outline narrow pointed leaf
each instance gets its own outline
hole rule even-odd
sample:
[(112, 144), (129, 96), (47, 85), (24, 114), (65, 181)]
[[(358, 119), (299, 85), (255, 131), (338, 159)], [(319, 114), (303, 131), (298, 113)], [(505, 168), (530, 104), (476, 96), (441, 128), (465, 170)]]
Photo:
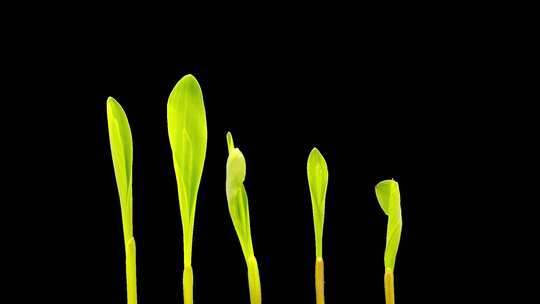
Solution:
[(228, 148), (229, 154), (234, 148), (234, 142), (232, 136), (233, 135), (229, 132), (227, 132), (226, 136)]
[(168, 132), (173, 156), (174, 167), (176, 176), (183, 231), (184, 251), (184, 265), (190, 265), (196, 200), (201, 178), (206, 153), (207, 137), (206, 117), (202, 93), (198, 82), (193, 75), (186, 75), (176, 84), (169, 97), (167, 107)]
[(328, 171), (326, 162), (324, 158), (317, 148), (313, 148), (308, 158), (307, 167), (308, 182), (311, 196), (313, 213), (316, 244), (316, 256), (320, 258), (322, 255), (322, 247), (323, 231), (325, 208), (325, 202), (328, 180)]
[(132, 190), (132, 163), (133, 155), (131, 130), (125, 112), (117, 101), (110, 96), (107, 101), (107, 117), (110, 143), (115, 175), (120, 199), (124, 234), (126, 242), (133, 236), (132, 223), (132, 198), (131, 194)]
[(385, 266), (393, 271), (401, 235), (402, 226), (402, 222), (400, 202), (400, 195), (399, 186), (397, 182), (393, 180), (385, 180), (377, 184), (375, 188), (377, 199), (382, 209), (388, 217), (385, 257)]
[(131, 130), (125, 113), (119, 103), (114, 98), (109, 97), (107, 101), (107, 117), (110, 143), (114, 169), (120, 199), (126, 257), (126, 274), (127, 296), (128, 304), (137, 304), (136, 264), (136, 249), (135, 240), (133, 236), (132, 217), (132, 166), (133, 154)]

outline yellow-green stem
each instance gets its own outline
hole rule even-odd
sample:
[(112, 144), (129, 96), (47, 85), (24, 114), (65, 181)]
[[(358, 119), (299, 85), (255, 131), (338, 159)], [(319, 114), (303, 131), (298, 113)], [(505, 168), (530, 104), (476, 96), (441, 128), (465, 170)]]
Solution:
[(259, 273), (257, 261), (255, 257), (251, 256), (247, 261), (248, 275), (250, 298), (251, 304), (261, 304), (261, 289)]
[(318, 257), (316, 260), (315, 275), (316, 298), (316, 303), (319, 304), (324, 304), (324, 263), (322, 258)]
[(127, 292), (128, 304), (137, 304), (137, 294), (136, 271), (136, 248), (135, 241), (132, 236), (125, 244), (126, 258), (126, 274)]
[(193, 271), (191, 265), (186, 265), (184, 266), (183, 277), (183, 290), (184, 304), (192, 304), (193, 302)]
[(394, 296), (394, 281), (393, 270), (389, 268), (386, 268), (385, 273), (384, 280), (385, 290), (385, 294), (386, 304), (393, 304), (395, 303)]

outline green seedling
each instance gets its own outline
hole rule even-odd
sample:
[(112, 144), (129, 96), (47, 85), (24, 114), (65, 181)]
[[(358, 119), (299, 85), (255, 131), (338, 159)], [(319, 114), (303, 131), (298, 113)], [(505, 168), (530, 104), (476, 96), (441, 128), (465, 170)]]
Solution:
[(309, 155), (307, 165), (307, 173), (309, 186), (311, 197), (313, 213), (316, 250), (315, 283), (316, 293), (316, 304), (324, 304), (324, 264), (322, 254), (323, 228), (324, 224), (325, 204), (328, 180), (328, 171), (326, 162), (324, 158), (317, 148), (313, 148)]
[(385, 256), (384, 258), (385, 270), (384, 283), (386, 304), (395, 304), (394, 289), (394, 269), (396, 256), (400, 240), (402, 226), (402, 222), (400, 202), (400, 195), (398, 183), (393, 180), (384, 180), (376, 185), (375, 190), (377, 199), (382, 209), (388, 217), (386, 244)]
[(133, 236), (132, 201), (132, 162), (133, 158), (132, 139), (130, 127), (125, 112), (117, 101), (110, 96), (107, 101), (107, 116), (110, 145), (121, 208), (126, 260), (126, 275), (128, 304), (137, 304), (136, 263), (136, 249), (135, 240)]
[(226, 193), (230, 215), (235, 229), (240, 242), (247, 266), (250, 297), (251, 304), (261, 304), (261, 290), (258, 266), (254, 253), (251, 236), (248, 200), (247, 194), (243, 183), (246, 175), (246, 164), (245, 159), (242, 153), (239, 149), (234, 147), (232, 135), (229, 131), (226, 136), (227, 140), (229, 154), (226, 166)]
[(184, 266), (183, 275), (183, 289), (184, 303), (193, 304), (193, 272), (191, 264), (193, 232), (197, 194), (200, 183), (206, 153), (207, 139), (207, 131), (205, 110), (201, 88), (193, 75), (186, 75), (176, 84), (169, 97), (167, 107), (168, 134), (172, 150), (173, 160), (176, 177), (183, 233)]

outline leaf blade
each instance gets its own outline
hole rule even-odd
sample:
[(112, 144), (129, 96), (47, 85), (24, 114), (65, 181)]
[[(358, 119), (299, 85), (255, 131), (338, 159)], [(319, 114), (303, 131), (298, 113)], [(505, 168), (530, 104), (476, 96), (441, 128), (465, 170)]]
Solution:
[(170, 141), (177, 184), (184, 239), (184, 264), (191, 264), (191, 253), (196, 200), (201, 179), (206, 154), (207, 136), (206, 116), (202, 92), (199, 84), (193, 75), (185, 75), (174, 87), (168, 99), (167, 108), (167, 121), (169, 140)]
[(107, 101), (107, 119), (111, 151), (116, 181), (120, 200), (122, 216), (122, 220), (125, 240), (129, 240), (133, 236), (132, 219), (132, 169), (133, 157), (132, 138), (131, 131), (127, 117), (121, 105), (113, 98), (109, 97)]
[(229, 131), (227, 134), (227, 140), (229, 151), (226, 167), (226, 192), (229, 212), (236, 232), (240, 242), (245, 259), (247, 260), (254, 255), (251, 237), (249, 207), (248, 197), (244, 185), (246, 174), (246, 162), (242, 153), (239, 149), (234, 147), (232, 136)]
[(393, 180), (385, 180), (378, 183), (375, 188), (376, 196), (381, 207), (388, 217), (386, 244), (384, 262), (385, 260), (385, 266), (393, 271), (400, 240), (402, 227), (402, 223), (399, 186), (397, 182)]
[(313, 148), (308, 157), (307, 168), (308, 181), (312, 204), (316, 245), (316, 256), (320, 258), (322, 257), (322, 245), (326, 195), (328, 180), (328, 168), (325, 159), (317, 148)]

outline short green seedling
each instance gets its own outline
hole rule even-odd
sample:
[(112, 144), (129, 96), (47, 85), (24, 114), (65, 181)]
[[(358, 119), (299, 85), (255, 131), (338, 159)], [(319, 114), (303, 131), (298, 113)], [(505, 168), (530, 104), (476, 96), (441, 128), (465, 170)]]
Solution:
[(402, 222), (400, 202), (400, 193), (398, 183), (393, 180), (384, 180), (377, 184), (375, 188), (377, 199), (382, 209), (388, 217), (386, 244), (385, 257), (384, 256), (385, 272), (384, 280), (385, 290), (385, 298), (387, 304), (395, 304), (394, 289), (394, 269), (396, 256), (400, 240), (402, 226)]
[(125, 112), (117, 101), (110, 96), (107, 101), (107, 116), (110, 145), (121, 208), (126, 260), (126, 275), (128, 304), (137, 304), (136, 264), (136, 249), (135, 240), (133, 236), (132, 201), (132, 163), (133, 155), (131, 130)]
[(191, 264), (193, 232), (197, 194), (201, 179), (206, 152), (207, 140), (207, 130), (205, 109), (201, 89), (195, 77), (191, 75), (186, 75), (176, 84), (169, 97), (167, 107), (168, 134), (172, 150), (173, 160), (176, 177), (183, 233), (184, 264), (183, 279), (183, 286), (184, 304), (193, 304), (193, 272)]
[(258, 266), (254, 253), (252, 243), (249, 212), (248, 199), (246, 191), (243, 183), (246, 175), (246, 164), (245, 159), (242, 153), (239, 149), (234, 147), (232, 135), (229, 131), (226, 136), (227, 140), (229, 154), (226, 166), (226, 193), (230, 215), (235, 229), (240, 242), (247, 266), (250, 298), (252, 304), (261, 304), (261, 290)]
[(325, 204), (326, 195), (328, 180), (328, 171), (326, 162), (324, 158), (317, 148), (313, 148), (309, 155), (307, 165), (307, 173), (309, 186), (311, 197), (313, 213), (315, 235), (316, 247), (315, 285), (316, 289), (316, 300), (317, 304), (324, 304), (324, 264), (322, 254), (323, 228), (324, 224)]

